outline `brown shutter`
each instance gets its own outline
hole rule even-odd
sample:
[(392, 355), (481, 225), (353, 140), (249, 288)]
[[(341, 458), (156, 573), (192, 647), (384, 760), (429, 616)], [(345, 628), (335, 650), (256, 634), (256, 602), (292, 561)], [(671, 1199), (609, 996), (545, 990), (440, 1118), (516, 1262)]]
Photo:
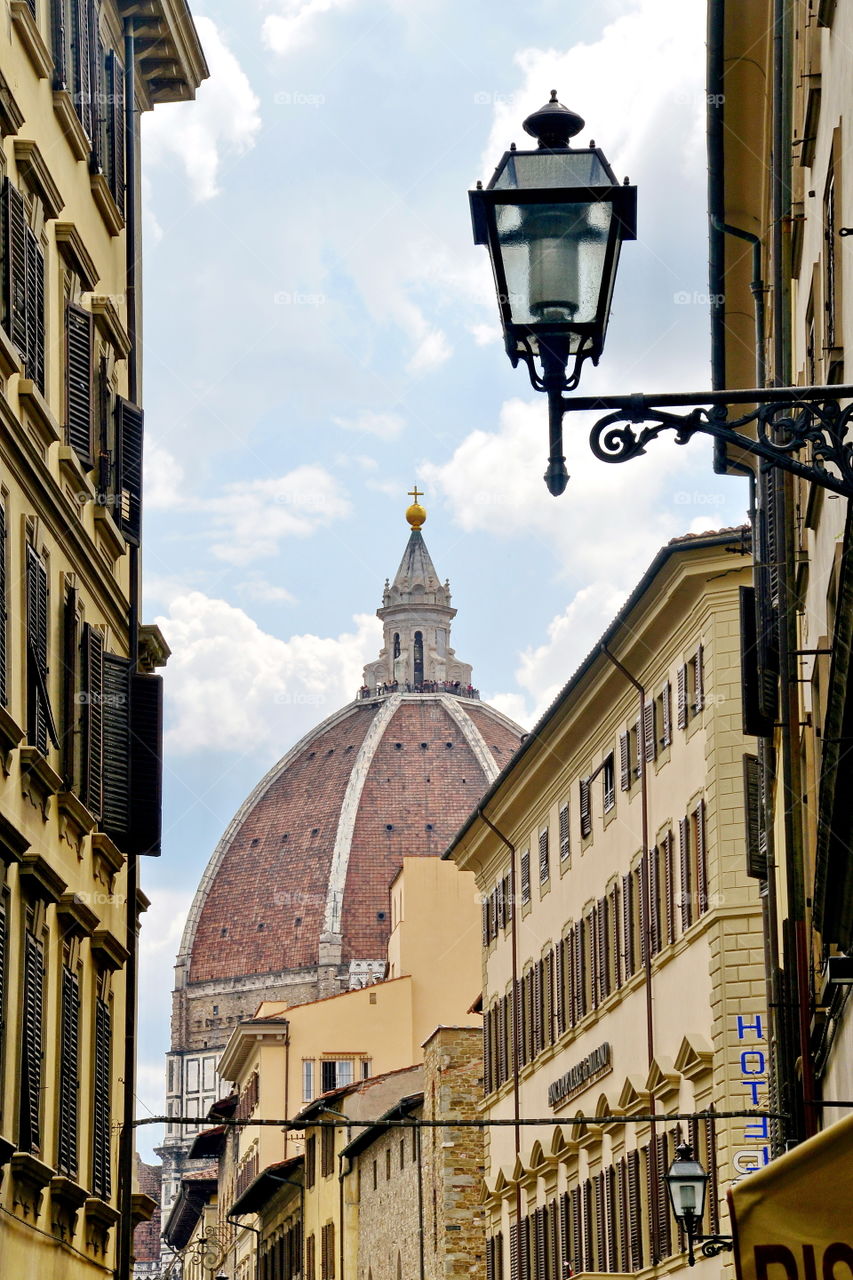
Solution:
[(571, 1266), (573, 1274), (585, 1269), (584, 1265), (581, 1202), (581, 1187), (577, 1185), (571, 1190), (572, 1250)]
[(568, 1276), (570, 1267), (571, 1247), (570, 1226), (571, 1216), (569, 1196), (567, 1192), (562, 1192), (559, 1201), (559, 1246), (555, 1254), (557, 1261), (554, 1271), (555, 1280), (561, 1280)]
[(705, 704), (704, 681), (704, 646), (700, 644), (697, 650), (694, 661), (695, 667), (695, 709), (697, 713), (702, 710)]
[(622, 972), (620, 934), (621, 917), (620, 912), (620, 890), (618, 880), (613, 886), (610, 895), (609, 920), (610, 930), (610, 954), (612, 966), (612, 989), (620, 989), (622, 982)]
[(660, 848), (656, 846), (650, 850), (648, 859), (649, 877), (650, 914), (649, 927), (651, 955), (655, 955), (661, 950), (661, 925), (660, 902), (659, 869)]
[(606, 1271), (615, 1272), (619, 1271), (618, 1256), (618, 1232), (616, 1186), (616, 1168), (611, 1164), (605, 1172), (605, 1202), (607, 1251), (606, 1252)]
[(539, 873), (540, 883), (548, 879), (550, 875), (549, 842), (549, 831), (546, 827), (539, 835)]
[(635, 722), (634, 734), (636, 747), (636, 758), (634, 766), (635, 775), (638, 779), (642, 776), (644, 765), (644, 752), (643, 741), (644, 733), (642, 721), (639, 716)]
[(130, 806), (129, 802), (130, 730), (129, 702), (130, 686), (128, 660), (106, 652), (103, 656), (103, 796), (102, 829), (126, 852)]
[(619, 734), (620, 779), (620, 789), (623, 791), (628, 791), (631, 784), (630, 767), (630, 752), (629, 733), (626, 731)]
[(59, 1051), (60, 1063), (57, 1154), (59, 1171), (73, 1179), (77, 1177), (79, 1042), (79, 1025), (80, 1001), (78, 976), (65, 965), (62, 971), (61, 1018)]
[(124, 70), (114, 50), (110, 50), (107, 56), (107, 79), (109, 108), (107, 114), (107, 161), (110, 190), (121, 215), (125, 217), (125, 184), (126, 180), (125, 163), (125, 81)]
[(494, 1252), (495, 1252), (495, 1237), (488, 1237), (486, 1241), (486, 1280), (495, 1280)]
[(692, 920), (692, 892), (688, 818), (679, 819), (680, 870), (681, 918), (682, 932), (691, 926)]
[(575, 957), (577, 1021), (580, 1021), (585, 1015), (587, 1011), (586, 956), (586, 939), (587, 923), (582, 917), (578, 922), (575, 931)]
[(44, 947), (42, 941), (28, 929), (25, 934), (23, 995), (22, 1002), (20, 1112), (18, 1144), (21, 1150), (29, 1152), (38, 1151), (40, 1147), (41, 1094), (42, 1090)]
[(93, 417), (93, 315), (72, 303), (66, 307), (66, 428), (67, 442), (75, 451), (85, 470), (91, 470), (93, 463), (92, 421)]
[(529, 1217), (525, 1216), (521, 1219), (519, 1235), (519, 1274), (520, 1280), (531, 1280), (531, 1250), (530, 1229), (531, 1225)]
[(647, 931), (648, 923), (646, 916), (648, 863), (648, 854), (644, 851), (639, 865), (635, 870), (635, 891), (638, 903), (639, 931), (639, 962), (641, 968), (645, 968), (648, 943)]
[(631, 1271), (629, 1223), (629, 1204), (626, 1161), (624, 1157), (619, 1161), (617, 1184), (620, 1269), (624, 1272)]
[(491, 938), (496, 939), (498, 935), (499, 923), (499, 915), (498, 892), (495, 888), (490, 896), (489, 900), (491, 919)]
[(698, 914), (703, 914), (708, 908), (708, 892), (706, 840), (705, 803), (702, 799), (695, 812), (696, 851)]
[(570, 814), (568, 801), (561, 806), (559, 813), (559, 822), (560, 856), (561, 860), (567, 859), (570, 855)]
[(546, 1271), (547, 1256), (546, 1213), (545, 1208), (537, 1207), (534, 1212), (535, 1262), (536, 1268), (535, 1272), (536, 1280), (547, 1280)]
[(662, 691), (661, 704), (662, 714), (661, 737), (661, 745), (665, 747), (671, 744), (672, 736), (672, 689), (671, 682), (667, 680)]
[(590, 783), (589, 779), (581, 779), (579, 785), (580, 809), (580, 824), (581, 836), (585, 838), (589, 836), (591, 832), (590, 787)]
[(519, 1280), (519, 1260), (518, 1256), (519, 1252), (518, 1243), (519, 1231), (517, 1222), (510, 1223), (510, 1280)]
[(710, 1233), (715, 1234), (720, 1231), (719, 1212), (719, 1196), (715, 1125), (712, 1113), (704, 1122), (705, 1152), (705, 1166), (709, 1176), (709, 1181), (707, 1191), (707, 1200), (708, 1224)]
[(505, 993), (498, 1006), (498, 1078), (502, 1085), (509, 1077), (509, 1021), (511, 1013), (509, 995)]
[(564, 940), (565, 964), (567, 983), (566, 999), (567, 1003), (567, 1015), (571, 1026), (574, 1027), (577, 1021), (577, 990), (578, 986), (575, 943), (575, 927), (571, 926), (568, 930)]
[(5, 271), (4, 275), (5, 293), (4, 301), (7, 331), (13, 343), (18, 349), (22, 362), (26, 364), (27, 352), (27, 229), (25, 205), (23, 196), (7, 177), (4, 188)]
[(635, 970), (634, 920), (633, 909), (633, 874), (629, 873), (622, 878), (623, 937), (624, 949), (624, 971), (626, 980), (632, 976)]
[(555, 1005), (554, 982), (554, 950), (550, 948), (543, 960), (543, 993), (545, 1045), (552, 1045), (555, 1041)]
[(504, 879), (505, 920), (507, 925), (512, 921), (514, 910), (514, 905), (512, 893), (512, 878), (508, 874)]
[(688, 716), (687, 691), (687, 667), (685, 663), (679, 666), (677, 674), (677, 725), (679, 729), (683, 729), (687, 726)]
[(111, 1015), (107, 1004), (99, 998), (96, 1003), (93, 1096), (93, 1136), (92, 1191), (102, 1199), (109, 1200), (111, 1193), (111, 1109), (110, 1103), (111, 1085)]
[(631, 1266), (632, 1271), (643, 1268), (643, 1244), (641, 1214), (640, 1156), (639, 1150), (631, 1150), (627, 1156), (627, 1186), (629, 1246)]
[(600, 1000), (600, 975), (599, 962), (600, 958), (599, 937), (599, 924), (598, 905), (594, 904), (587, 920), (587, 924), (589, 935), (589, 949), (591, 1000), (591, 1005), (593, 1009), (597, 1008)]
[(583, 1185), (583, 1249), (584, 1271), (595, 1271), (594, 1246), (593, 1199), (593, 1191), (591, 1179), (586, 1178)]
[(45, 266), (43, 252), (38, 238), (28, 226), (26, 230), (27, 340), (26, 374), (44, 395), (45, 389)]
[(530, 901), (530, 856), (529, 851), (525, 851), (521, 856), (521, 900), (522, 906)]
[(667, 943), (671, 945), (675, 940), (674, 870), (673, 863), (673, 839), (672, 832), (668, 831), (664, 837), (662, 846), (664, 866), (664, 890), (666, 933)]
[(666, 1177), (669, 1165), (666, 1133), (660, 1133), (656, 1135), (655, 1150), (655, 1162), (659, 1258), (664, 1259), (672, 1253), (671, 1222)]
[(483, 1017), (483, 1049), (484, 1071), (484, 1093), (487, 1097), (494, 1089), (493, 1077), (493, 1070), (491, 1044), (491, 1032), (492, 1014), (491, 1010), (485, 1010)]
[(598, 902), (598, 952), (599, 992), (600, 1000), (604, 1000), (611, 992), (610, 970), (610, 937), (609, 904), (606, 895)]
[(482, 942), (484, 947), (488, 946), (490, 942), (490, 915), (489, 902), (488, 898), (484, 898), (481, 905), (482, 921)]
[(656, 756), (655, 709), (654, 700), (650, 698), (644, 701), (643, 712), (643, 741), (644, 757), (647, 762), (655, 761)]
[(563, 940), (561, 938), (556, 945), (554, 964), (555, 986), (554, 985), (555, 1000), (556, 1033), (559, 1037), (566, 1031), (565, 957)]
[(604, 1172), (600, 1171), (596, 1176), (594, 1185), (595, 1197), (595, 1219), (597, 1252), (596, 1267), (599, 1272), (607, 1271), (607, 1241)]
[(542, 1051), (544, 1044), (543, 1009), (543, 981), (542, 964), (541, 960), (534, 964), (530, 977), (532, 985), (532, 1014), (533, 1036), (533, 1057), (537, 1055)]
[(43, 754), (47, 753), (48, 735), (58, 747), (58, 738), (49, 701), (47, 685), (48, 669), (48, 580), (45, 565), (29, 543), (26, 555), (26, 592), (28, 711), (28, 740)]
[(141, 535), (143, 446), (144, 416), (142, 409), (121, 397), (116, 397), (118, 457), (118, 475), (117, 486), (121, 504), (119, 514), (122, 531), (130, 541), (138, 543)]

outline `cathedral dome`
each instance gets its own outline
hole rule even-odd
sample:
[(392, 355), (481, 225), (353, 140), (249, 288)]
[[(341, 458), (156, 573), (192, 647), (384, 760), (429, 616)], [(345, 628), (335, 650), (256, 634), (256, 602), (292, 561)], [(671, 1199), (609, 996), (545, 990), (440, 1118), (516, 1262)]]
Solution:
[(271, 769), (240, 808), (216, 848), (200, 884), (187, 921), (177, 965), (173, 1049), (221, 1048), (235, 1021), (251, 1014), (262, 998), (298, 1003), (356, 985), (383, 966), (390, 929), (390, 886), (405, 856), (438, 856), (521, 742), (522, 730), (499, 711), (481, 702), (471, 683), (471, 666), (459, 660), (450, 644), (451, 608), (449, 583), (440, 581), (420, 532), (420, 507), (396, 575), (385, 587), (380, 616), (385, 640), (378, 659), (365, 667), (364, 682), (355, 700), (312, 730)]

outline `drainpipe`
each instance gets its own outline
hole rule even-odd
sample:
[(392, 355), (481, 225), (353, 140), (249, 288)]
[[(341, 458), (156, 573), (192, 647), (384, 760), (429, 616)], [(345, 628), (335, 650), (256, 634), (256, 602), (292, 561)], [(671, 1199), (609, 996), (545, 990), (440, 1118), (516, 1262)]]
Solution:
[[(645, 711), (647, 703), (645, 688), (602, 641), (598, 649), (637, 691), (639, 695), (640, 721), (637, 748), (638, 760), (641, 764), (641, 830), (645, 877), (641, 876), (641, 926), (644, 937), (644, 968), (646, 1003), (647, 1057), (650, 1071), (654, 1058), (654, 1022), (650, 927), (651, 915), (651, 880), (649, 860), (648, 787), (647, 775), (650, 763), (645, 756)], [(655, 1157), (652, 1181), (652, 1244), (656, 1262), (660, 1259), (659, 1212), (660, 1196), (668, 1194), (660, 1185), (657, 1159)], [(650, 1124), (651, 1153), (656, 1153), (656, 1124), (653, 1119)], [(650, 1092), (649, 1107), (651, 1116), (655, 1114), (655, 1096)]]
[(425, 1247), (424, 1214), (423, 1175), (421, 1133), (420, 1127), (415, 1127), (414, 1132), (415, 1136), (418, 1198), (419, 1244), (419, 1280), (425, 1280)]
[[(119, 1219), (116, 1274), (119, 1280), (131, 1280), (133, 1261), (132, 1196), (133, 1188), (135, 1140), (133, 1125), (135, 1106), (138, 932), (138, 858), (131, 852), (127, 857), (127, 919), (125, 981), (124, 1069), (122, 1126), (119, 1148)], [(136, 318), (137, 218), (136, 78), (134, 18), (126, 18), (124, 25), (125, 90), (124, 130), (126, 185), (126, 299), (130, 350), (128, 356), (128, 395), (135, 403), (138, 395), (138, 344)], [(139, 548), (129, 545), (129, 597), (128, 620), (130, 671), (136, 672), (138, 665), (139, 607)]]
[[(256, 1280), (260, 1280), (260, 1238), (262, 1234), (261, 1230), (244, 1223), (236, 1221), (236, 1217), (241, 1215), (228, 1214), (225, 1220), (239, 1229), (252, 1232), (258, 1237), (257, 1246), (255, 1252), (255, 1274)], [(236, 1240), (235, 1242), (235, 1253), (236, 1251)]]
[[(520, 1153), (520, 1123), (519, 1048), (518, 1041), (522, 1015), (520, 1008), (518, 981), (518, 952), (517, 919), (520, 904), (517, 892), (516, 848), (488, 817), (482, 807), (478, 806), (477, 815), (502, 842), (510, 852), (510, 890), (512, 910), (511, 917), (512, 1000), (513, 1022), (511, 1039), (512, 1049), (514, 1149), (517, 1158)], [(516, 1234), (521, 1248), (520, 1237), (522, 1216), (521, 1185), (515, 1182)]]

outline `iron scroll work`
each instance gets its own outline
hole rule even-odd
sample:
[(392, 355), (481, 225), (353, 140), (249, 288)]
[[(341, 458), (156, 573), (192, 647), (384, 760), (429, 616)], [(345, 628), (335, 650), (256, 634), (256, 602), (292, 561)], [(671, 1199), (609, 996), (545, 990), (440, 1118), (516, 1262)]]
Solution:
[[(645, 453), (647, 445), (663, 433), (674, 430), (676, 443), (684, 445), (696, 434), (707, 435), (845, 497), (853, 497), (853, 438), (847, 439), (853, 413), (853, 402), (842, 409), (840, 400), (853, 400), (853, 385), (771, 388), (649, 395), (570, 397), (560, 395), (560, 413), (607, 411), (594, 425), (590, 434), (590, 448), (598, 459), (611, 463), (626, 462)], [(755, 406), (741, 416), (729, 419), (729, 412), (732, 405)], [(755, 424), (755, 439), (742, 430)], [(686, 415), (670, 411), (693, 406)], [(796, 456), (806, 450), (809, 462)]]

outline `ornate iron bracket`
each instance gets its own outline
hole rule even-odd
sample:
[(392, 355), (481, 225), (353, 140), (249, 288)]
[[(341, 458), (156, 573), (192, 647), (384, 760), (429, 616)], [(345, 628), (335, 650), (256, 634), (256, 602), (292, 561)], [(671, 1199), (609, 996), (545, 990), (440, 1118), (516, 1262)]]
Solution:
[[(853, 497), (853, 438), (847, 439), (853, 413), (853, 402), (843, 409), (838, 401), (853, 400), (853, 385), (769, 388), (670, 394), (588, 397), (565, 397), (565, 386), (558, 392), (552, 383), (548, 389), (551, 423), (551, 455), (546, 480), (552, 493), (561, 493), (565, 487), (553, 486), (550, 478), (556, 461), (562, 461), (562, 435), (554, 429), (565, 413), (607, 411), (593, 426), (589, 439), (593, 454), (604, 462), (626, 462), (645, 453), (647, 445), (665, 431), (674, 431), (677, 444), (685, 444), (697, 433), (711, 436), (739, 450), (848, 498)], [(740, 417), (729, 419), (729, 412), (732, 405), (755, 405)], [(690, 408), (685, 415), (669, 411), (675, 408)], [(755, 438), (742, 430), (754, 424)], [(796, 456), (807, 450), (808, 462)]]
[(706, 1257), (714, 1257), (724, 1251), (733, 1251), (733, 1238), (718, 1235), (695, 1237), (697, 1243), (701, 1243), (701, 1248), (702, 1254)]

